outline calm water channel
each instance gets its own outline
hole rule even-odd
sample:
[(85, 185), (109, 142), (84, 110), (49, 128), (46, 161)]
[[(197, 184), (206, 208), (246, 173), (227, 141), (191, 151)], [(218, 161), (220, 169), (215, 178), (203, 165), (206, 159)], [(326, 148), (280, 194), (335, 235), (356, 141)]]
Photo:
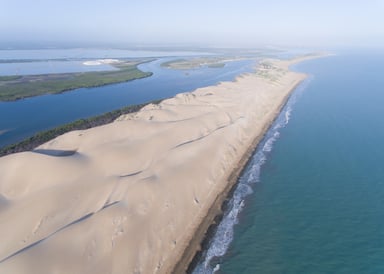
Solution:
[(140, 65), (139, 68), (144, 71), (150, 71), (154, 73), (151, 77), (123, 83), (93, 88), (83, 88), (57, 95), (47, 95), (11, 102), (0, 102), (0, 147), (20, 141), (40, 131), (44, 130), (79, 119), (97, 115), (129, 105), (142, 103), (157, 99), (167, 98), (181, 92), (188, 92), (200, 87), (216, 84), (221, 81), (233, 80), (239, 74), (252, 71), (255, 65), (254, 61), (243, 61), (229, 62), (222, 68), (216, 68), (202, 67), (197, 69), (183, 70), (174, 70), (161, 67), (161, 63), (171, 60), (176, 57), (164, 57), (152, 62)]

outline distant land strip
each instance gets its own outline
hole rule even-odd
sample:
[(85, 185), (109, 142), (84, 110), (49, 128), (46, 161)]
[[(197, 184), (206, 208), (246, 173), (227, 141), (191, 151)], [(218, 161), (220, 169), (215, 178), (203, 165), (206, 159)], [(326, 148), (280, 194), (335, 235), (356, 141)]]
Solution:
[(80, 119), (70, 123), (63, 125), (57, 127), (49, 130), (40, 132), (18, 143), (10, 145), (0, 149), (0, 157), (14, 153), (28, 151), (32, 150), (37, 147), (65, 133), (75, 130), (82, 130), (110, 123), (112, 122), (122, 115), (139, 111), (143, 107), (149, 104), (158, 104), (164, 99), (160, 99), (141, 104), (127, 106), (119, 109), (96, 116), (84, 119)]
[(77, 59), (59, 58), (56, 58), (52, 59), (0, 59), (0, 64), (15, 63), (26, 63), (47, 62), (51, 62), (64, 61), (68, 61), (75, 60)]
[(162, 67), (165, 67), (171, 69), (177, 69), (184, 70), (195, 69), (204, 66), (211, 68), (221, 68), (225, 66), (225, 63), (229, 61), (241, 60), (244, 58), (236, 57), (230, 57), (232, 58), (226, 57), (196, 57), (198, 58), (179, 59), (168, 61), (161, 64)]
[(97, 87), (117, 83), (125, 82), (151, 76), (153, 72), (143, 72), (136, 67), (140, 64), (152, 61), (154, 59), (146, 59), (148, 60), (132, 61), (122, 61), (112, 64), (118, 70), (108, 71), (99, 71), (89, 72), (69, 73), (30, 75), (0, 76), (0, 101), (13, 101), (30, 97), (48, 94), (56, 94), (80, 88)]

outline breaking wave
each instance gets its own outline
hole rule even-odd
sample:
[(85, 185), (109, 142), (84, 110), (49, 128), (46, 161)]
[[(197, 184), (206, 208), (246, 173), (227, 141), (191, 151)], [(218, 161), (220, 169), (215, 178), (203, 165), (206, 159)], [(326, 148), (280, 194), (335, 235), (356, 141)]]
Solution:
[(225, 211), (222, 219), (209, 243), (208, 248), (204, 251), (200, 260), (194, 269), (193, 274), (207, 274), (216, 273), (220, 268), (220, 260), (226, 253), (233, 239), (234, 227), (238, 222), (238, 216), (244, 206), (246, 197), (253, 193), (252, 186), (256, 183), (260, 181), (261, 168), (267, 159), (268, 154), (273, 148), (274, 144), (280, 135), (280, 130), (289, 123), (292, 111), (292, 108), (295, 103), (298, 96), (300, 96), (311, 80), (313, 78), (309, 77), (294, 91), (288, 101), (275, 121), (270, 128), (252, 156), (250, 161), (245, 168), (233, 193), (233, 197), (229, 200), (227, 210)]

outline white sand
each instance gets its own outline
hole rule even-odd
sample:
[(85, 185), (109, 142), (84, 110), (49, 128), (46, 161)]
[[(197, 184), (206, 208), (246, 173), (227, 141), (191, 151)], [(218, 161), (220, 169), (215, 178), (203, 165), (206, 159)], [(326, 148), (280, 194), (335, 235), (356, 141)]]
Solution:
[(95, 66), (107, 64), (115, 64), (120, 62), (119, 60), (115, 59), (102, 59), (98, 60), (94, 60), (88, 61), (83, 62), (83, 65), (90, 66)]
[[(39, 153), (31, 152), (18, 153), (0, 158), (0, 273), (169, 273), (180, 259), (215, 199), (228, 186), (228, 177), (238, 165), (240, 160), (255, 139), (261, 136), (277, 114), (290, 92), (306, 75), (287, 71), (288, 62), (274, 62), (274, 68), (265, 70), (262, 74), (250, 74), (240, 77), (234, 82), (226, 82), (215, 86), (199, 89), (191, 93), (180, 94), (157, 105), (149, 105), (137, 113), (120, 117), (116, 122), (87, 130), (67, 133), (39, 147)], [(74, 154), (67, 156), (49, 156), (46, 152), (57, 155), (64, 150), (73, 150)]]

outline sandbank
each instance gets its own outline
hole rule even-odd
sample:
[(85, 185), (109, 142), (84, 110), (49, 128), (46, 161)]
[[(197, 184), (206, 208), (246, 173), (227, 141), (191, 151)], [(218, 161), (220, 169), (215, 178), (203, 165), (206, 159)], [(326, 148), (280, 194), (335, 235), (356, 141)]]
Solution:
[(34, 151), (12, 154), (0, 158), (0, 273), (179, 273), (185, 271), (215, 215), (220, 212), (220, 206), (252, 151), (277, 115), (292, 91), (307, 76), (287, 70), (297, 60), (283, 61), (272, 60), (257, 72), (240, 76), (233, 82), (224, 82), (217, 85), (198, 89), (190, 93), (180, 94), (157, 105), (148, 105), (138, 112), (121, 116), (113, 123), (85, 130), (69, 132), (39, 147)]
[(95, 66), (107, 64), (115, 64), (120, 62), (119, 60), (115, 59), (102, 59), (98, 60), (94, 60), (88, 61), (83, 62), (83, 65), (90, 66)]

